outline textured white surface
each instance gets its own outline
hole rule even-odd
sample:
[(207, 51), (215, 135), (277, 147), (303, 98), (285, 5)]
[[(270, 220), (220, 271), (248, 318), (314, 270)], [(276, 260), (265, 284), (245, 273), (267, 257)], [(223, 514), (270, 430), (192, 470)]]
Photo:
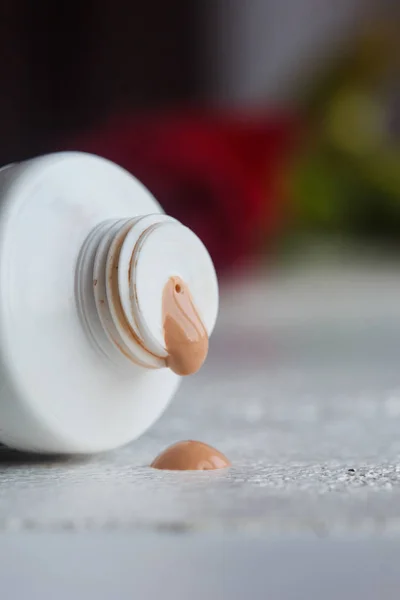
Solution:
[[(398, 365), (400, 350), (400, 279), (396, 271), (332, 272), (328, 279), (319, 274), (272, 277), (269, 281), (248, 280), (225, 289), (222, 295), (221, 318), (212, 340), (209, 361), (201, 373), (185, 381), (171, 407), (147, 435), (124, 449), (92, 458), (55, 461), (28, 457), (4, 450), (0, 454), (0, 525), (3, 530), (77, 530), (230, 531), (270, 535), (275, 533), (306, 534), (399, 533), (400, 527), (400, 380)], [(166, 445), (186, 438), (202, 440), (216, 446), (230, 458), (234, 467), (223, 472), (173, 473), (151, 470), (147, 465)], [(384, 309), (379, 311), (375, 301), (380, 295)], [(331, 307), (319, 311), (325, 297)]]
[(1, 591), (4, 598), (39, 600), (82, 600), (189, 600), (241, 600), (249, 598), (253, 600), (398, 600), (400, 580), (398, 565), (400, 554), (398, 544), (392, 540), (325, 540), (290, 538), (263, 539), (233, 534), (219, 535), (215, 533), (188, 535), (125, 533), (92, 532), (69, 535), (64, 533), (46, 534), (4, 535), (0, 547)]
[[(227, 287), (222, 295), (221, 313), (206, 367), (196, 376), (185, 381), (172, 405), (148, 435), (122, 450), (92, 458), (57, 461), (24, 456), (5, 450), (0, 451), (0, 576), (2, 597), (23, 599), (146, 600), (238, 600), (242, 598), (292, 600), (320, 598), (327, 600), (396, 600), (400, 586), (400, 380), (398, 362), (400, 351), (400, 272), (381, 269), (332, 271), (328, 277), (316, 272), (249, 280)], [(191, 473), (154, 472), (147, 465), (162, 448), (183, 438), (195, 438), (214, 444), (231, 458), (233, 465), (228, 471)]]

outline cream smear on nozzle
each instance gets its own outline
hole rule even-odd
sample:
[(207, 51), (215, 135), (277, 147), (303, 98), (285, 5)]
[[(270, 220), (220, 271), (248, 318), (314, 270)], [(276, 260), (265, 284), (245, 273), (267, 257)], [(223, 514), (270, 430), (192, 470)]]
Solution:
[(188, 286), (180, 277), (174, 276), (169, 279), (164, 287), (162, 301), (164, 339), (168, 356), (166, 360), (167, 366), (178, 375), (190, 375), (198, 371), (204, 362), (208, 352), (208, 333), (196, 308)]

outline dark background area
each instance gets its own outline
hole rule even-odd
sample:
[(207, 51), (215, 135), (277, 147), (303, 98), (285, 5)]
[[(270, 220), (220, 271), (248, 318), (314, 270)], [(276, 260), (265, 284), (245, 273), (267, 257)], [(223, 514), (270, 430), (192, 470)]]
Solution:
[(70, 0), (67, 4), (48, 0), (1, 0), (0, 5), (0, 166), (60, 150), (86, 151), (106, 157), (133, 173), (155, 196), (167, 212), (191, 227), (208, 247), (216, 265), (238, 264), (238, 247), (243, 257), (257, 250), (264, 255), (274, 247), (286, 248), (287, 241), (301, 245), (312, 236), (326, 240), (359, 239), (399, 248), (400, 213), (399, 144), (399, 0), (153, 0)]
[(134, 2), (121, 0), (92, 2), (83, 0), (70, 0), (67, 4), (47, 0), (2, 0), (0, 7), (0, 79), (2, 84), (0, 98), (0, 165), (38, 154), (47, 150), (55, 139), (63, 139), (75, 130), (98, 123), (112, 111), (165, 107), (171, 104), (189, 103), (201, 94), (199, 82), (199, 41), (203, 11), (198, 0), (187, 0)]

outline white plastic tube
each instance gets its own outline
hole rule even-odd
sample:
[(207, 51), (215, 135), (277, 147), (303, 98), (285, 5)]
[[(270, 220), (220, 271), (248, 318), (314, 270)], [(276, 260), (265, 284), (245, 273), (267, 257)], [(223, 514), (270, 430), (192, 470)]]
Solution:
[(56, 453), (94, 453), (118, 447), (138, 437), (158, 419), (177, 389), (180, 378), (166, 367), (161, 305), (162, 290), (169, 277), (179, 275), (187, 283), (209, 335), (214, 328), (218, 309), (218, 284), (212, 261), (202, 242), (185, 226), (164, 214), (152, 195), (129, 173), (102, 158), (82, 153), (59, 153), (0, 169), (0, 442), (15, 448), (33, 452)]

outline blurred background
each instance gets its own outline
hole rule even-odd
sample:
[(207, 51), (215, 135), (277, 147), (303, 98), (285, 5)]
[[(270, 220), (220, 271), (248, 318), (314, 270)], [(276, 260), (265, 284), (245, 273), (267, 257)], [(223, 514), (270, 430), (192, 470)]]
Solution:
[(144, 182), (169, 213), (191, 227), (207, 245), (220, 273), (269, 259), (284, 260), (310, 248), (318, 256), (322, 248), (353, 248), (396, 256), (400, 251), (400, 7), (399, 0), (193, 0), (148, 1), (71, 0), (65, 5), (45, 0), (36, 3), (25, 0), (3, 0), (0, 7), (1, 92), (0, 97), (0, 162), (4, 164), (53, 150), (74, 149), (93, 152), (118, 162)]

